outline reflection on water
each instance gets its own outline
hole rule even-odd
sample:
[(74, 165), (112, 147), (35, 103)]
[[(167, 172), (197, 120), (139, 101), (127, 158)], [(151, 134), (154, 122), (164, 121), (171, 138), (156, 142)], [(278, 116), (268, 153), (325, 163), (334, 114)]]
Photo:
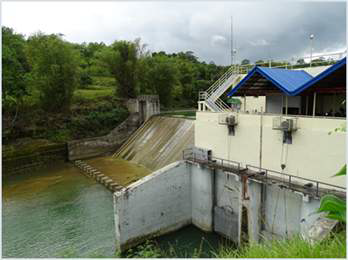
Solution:
[(74, 257), (90, 257), (102, 255), (112, 257), (115, 249), (115, 241), (112, 200), (112, 194), (101, 185), (92, 180), (87, 178), (71, 165), (62, 163), (44, 170), (34, 171), (31, 175), (15, 176), (3, 181), (3, 216), (2, 220), (3, 250), (3, 257), (59, 257), (63, 256)]

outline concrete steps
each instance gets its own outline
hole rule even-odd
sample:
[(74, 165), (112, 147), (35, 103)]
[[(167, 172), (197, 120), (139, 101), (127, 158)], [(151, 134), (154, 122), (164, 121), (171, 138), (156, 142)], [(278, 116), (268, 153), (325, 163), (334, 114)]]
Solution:
[(73, 162), (76, 167), (80, 169), (83, 174), (89, 177), (93, 178), (99, 183), (103, 185), (112, 192), (114, 192), (122, 189), (123, 187), (114, 181), (109, 177), (100, 172), (99, 170), (89, 165), (85, 162), (81, 160), (76, 160)]

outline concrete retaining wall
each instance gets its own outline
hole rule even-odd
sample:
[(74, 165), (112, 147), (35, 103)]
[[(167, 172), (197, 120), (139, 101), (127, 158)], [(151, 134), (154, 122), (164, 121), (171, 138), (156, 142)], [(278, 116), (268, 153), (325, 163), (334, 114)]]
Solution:
[(35, 168), (40, 168), (50, 163), (54, 163), (60, 161), (66, 161), (67, 157), (67, 147), (65, 143), (46, 143), (47, 141), (42, 142), (38, 141), (33, 141), (34, 144), (32, 148), (28, 148), (26, 144), (22, 145), (15, 145), (7, 150), (5, 149), (3, 150), (2, 159), (2, 175), (5, 176), (17, 174), (27, 173), (31, 172)]
[[(321, 215), (313, 213), (319, 206), (319, 198), (309, 198), (304, 194), (281, 187), (279, 183), (271, 184), (265, 184), (253, 179), (242, 180), (240, 176), (220, 170), (213, 170), (205, 168), (198, 164), (180, 161), (171, 164), (136, 182), (127, 188), (115, 193), (114, 200), (117, 244), (117, 248), (123, 250), (154, 236), (164, 234), (191, 223), (205, 231), (215, 231), (239, 244), (244, 233), (249, 241), (253, 240), (257, 242), (263, 237), (287, 237), (299, 233), (305, 236)], [(242, 215), (242, 208), (246, 208), (246, 215)]]
[(139, 117), (139, 113), (132, 113), (127, 119), (114, 129), (107, 135), (99, 137), (76, 140), (68, 142), (68, 159), (73, 160), (84, 159), (98, 156), (114, 151), (120, 147), (140, 125)]
[(123, 250), (144, 240), (153, 236), (157, 236), (180, 228), (191, 223), (191, 177), (188, 170), (188, 166), (183, 162), (175, 162), (155, 172), (132, 184), (123, 190), (114, 194), (116, 236), (118, 248)]

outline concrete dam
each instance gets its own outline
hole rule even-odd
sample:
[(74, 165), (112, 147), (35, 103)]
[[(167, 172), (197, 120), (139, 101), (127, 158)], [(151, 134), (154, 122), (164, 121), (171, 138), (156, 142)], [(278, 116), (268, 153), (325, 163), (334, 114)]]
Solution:
[(114, 156), (140, 164), (153, 171), (157, 170), (171, 163), (182, 159), (183, 150), (194, 145), (194, 125), (195, 121), (187, 119), (158, 116), (154, 116), (143, 124), (125, 143), (114, 155)]

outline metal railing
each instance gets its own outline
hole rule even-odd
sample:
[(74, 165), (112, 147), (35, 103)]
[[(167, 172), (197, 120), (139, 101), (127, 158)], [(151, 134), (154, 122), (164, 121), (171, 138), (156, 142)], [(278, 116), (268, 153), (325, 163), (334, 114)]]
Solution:
[(242, 163), (236, 161), (215, 157), (213, 156), (206, 160), (202, 159), (193, 152), (192, 148), (188, 148), (183, 151), (183, 159), (189, 161), (200, 163), (208, 164), (209, 166), (221, 168), (229, 168), (237, 174), (245, 173), (245, 172), (258, 178), (267, 183), (269, 180), (283, 183), (285, 187), (290, 189), (295, 188), (296, 185), (303, 187), (303, 192), (314, 195), (318, 197), (322, 191), (319, 189), (326, 190), (325, 194), (326, 193), (331, 192), (336, 193), (334, 192), (345, 193), (347, 189), (344, 187), (319, 181), (306, 178), (289, 174), (255, 166), (248, 164), (246, 164), (244, 168), (241, 167)]
[(210, 157), (209, 160), (204, 160), (200, 159), (200, 156), (197, 156), (190, 147), (187, 149), (183, 150), (183, 160), (186, 160), (200, 163), (217, 164), (227, 168), (229, 167), (239, 171), (243, 168), (241, 168), (241, 163), (236, 161), (230, 160), (225, 159), (217, 157)]
[[(277, 178), (277, 181), (283, 182), (290, 189), (292, 184), (303, 185), (303, 184), (308, 186), (306, 186), (308, 190), (312, 190), (312, 186), (315, 186), (315, 195), (319, 197), (319, 189), (321, 184), (321, 188), (329, 189), (334, 188), (335, 188), (342, 192), (346, 192), (346, 188), (341, 186), (336, 185), (323, 182), (311, 179), (293, 175), (264, 168), (247, 164), (246, 163), (246, 168), (248, 169), (252, 169), (258, 173), (262, 173), (262, 174), (266, 179), (272, 177), (281, 176)], [(338, 190), (333, 190), (336, 191)]]
[[(273, 59), (265, 59), (264, 58), (264, 62), (260, 63), (255, 62), (254, 64), (240, 65), (235, 65), (237, 70), (239, 74), (246, 74), (255, 66), (260, 66), (272, 68), (296, 69), (321, 66), (328, 66), (334, 64), (345, 56), (347, 51), (345, 50), (344, 52), (328, 53), (309, 56), (297, 57), (296, 58), (297, 61), (303, 59), (304, 63), (294, 63), (295, 59), (291, 61), (278, 61), (278, 62)], [(282, 63), (284, 64), (273, 66), (272, 64), (275, 63)], [(312, 58), (312, 61), (306, 63), (305, 60), (310, 59)], [(322, 60), (319, 58), (324, 58), (326, 57), (328, 58)]]

